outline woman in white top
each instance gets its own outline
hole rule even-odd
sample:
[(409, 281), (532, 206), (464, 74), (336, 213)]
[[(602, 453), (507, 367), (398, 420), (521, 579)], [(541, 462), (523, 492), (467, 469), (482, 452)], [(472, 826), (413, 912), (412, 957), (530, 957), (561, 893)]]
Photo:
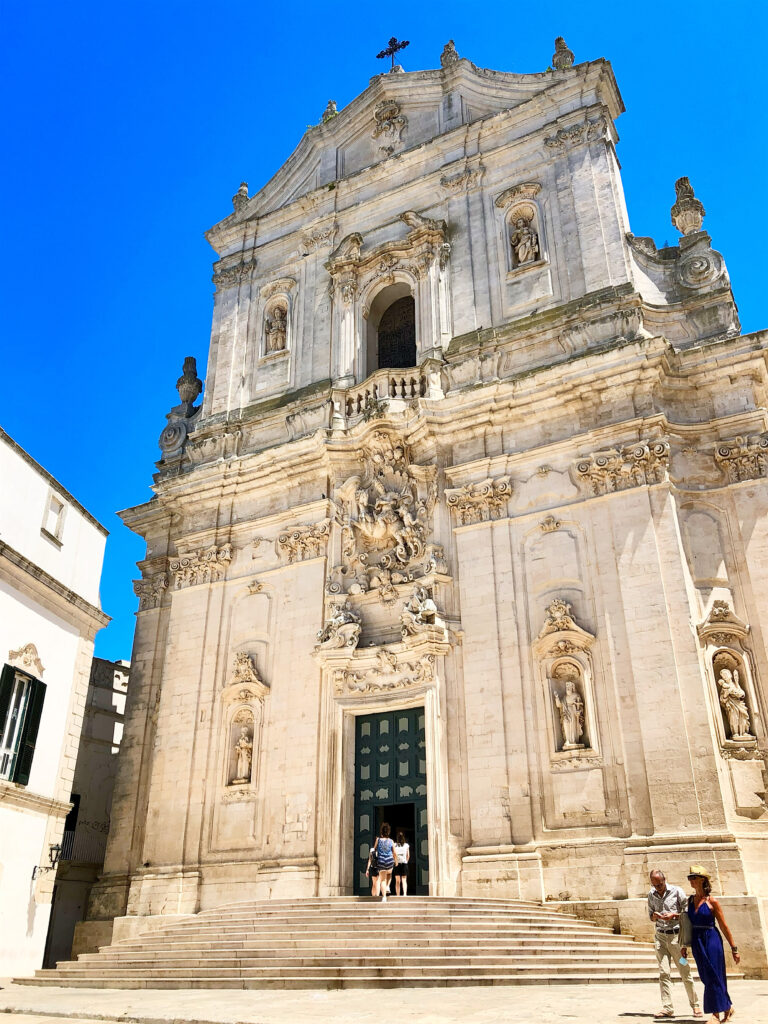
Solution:
[(407, 895), (407, 867), (410, 854), (409, 845), (405, 840), (403, 832), (397, 832), (397, 842), (394, 847), (396, 859), (396, 865), (394, 871), (396, 890), (397, 896), (401, 895), (401, 885), (402, 887), (402, 895)]

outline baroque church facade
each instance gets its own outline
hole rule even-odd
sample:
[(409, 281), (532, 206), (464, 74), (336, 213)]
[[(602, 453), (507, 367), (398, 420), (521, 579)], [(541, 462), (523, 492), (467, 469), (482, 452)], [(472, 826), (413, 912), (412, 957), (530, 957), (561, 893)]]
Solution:
[(677, 182), (672, 218), (681, 238), (662, 248), (630, 232), (615, 148), (622, 100), (608, 61), (578, 63), (560, 40), (550, 70), (517, 75), (479, 68), (446, 45), (438, 70), (381, 73), (341, 112), (332, 104), (273, 178), (252, 197), (243, 183), (230, 214), (206, 234), (216, 252), (213, 326), (204, 395), (193, 358), (187, 359), (163, 436), (153, 499), (121, 515), (146, 541), (126, 724), (104, 873), (91, 894), (91, 922), (190, 914), (241, 899), (365, 893), (367, 851), (383, 819), (410, 839), (412, 892), (560, 901), (641, 935), (650, 868), (680, 883), (692, 861), (708, 866), (748, 965), (763, 966), (768, 817), (765, 804), (768, 592), (768, 434), (764, 334), (742, 336), (726, 267), (702, 225), (705, 210), (685, 177)]

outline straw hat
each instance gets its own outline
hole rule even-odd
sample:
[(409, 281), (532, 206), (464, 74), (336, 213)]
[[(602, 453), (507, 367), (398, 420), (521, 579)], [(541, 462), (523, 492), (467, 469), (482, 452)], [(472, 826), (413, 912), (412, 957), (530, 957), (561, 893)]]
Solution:
[(699, 864), (694, 864), (689, 867), (688, 877), (695, 875), (702, 876), (711, 882), (711, 876), (709, 871), (703, 866)]

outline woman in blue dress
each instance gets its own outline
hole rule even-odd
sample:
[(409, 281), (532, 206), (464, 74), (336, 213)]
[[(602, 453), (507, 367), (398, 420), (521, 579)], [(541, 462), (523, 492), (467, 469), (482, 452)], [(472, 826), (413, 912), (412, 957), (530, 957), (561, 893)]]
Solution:
[[(699, 865), (692, 865), (688, 877), (695, 894), (689, 897), (687, 911), (691, 926), (691, 947), (700, 979), (704, 985), (703, 1009), (705, 1013), (712, 1013), (711, 1021), (727, 1022), (734, 1016), (734, 1009), (727, 991), (724, 949), (721, 935), (717, 928), (718, 923), (730, 946), (734, 962), (737, 966), (740, 961), (739, 953), (725, 919), (718, 900), (712, 897), (710, 877), (706, 869)], [(684, 958), (687, 954), (686, 947), (681, 947), (681, 953)]]

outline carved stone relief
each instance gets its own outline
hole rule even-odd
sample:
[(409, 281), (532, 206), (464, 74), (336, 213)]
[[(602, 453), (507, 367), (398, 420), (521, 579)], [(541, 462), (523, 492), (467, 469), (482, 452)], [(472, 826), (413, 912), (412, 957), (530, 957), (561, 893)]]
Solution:
[(291, 530), (280, 533), (276, 541), (276, 553), (280, 556), (286, 556), (289, 564), (309, 558), (318, 556), (322, 551), (327, 543), (330, 532), (330, 521), (326, 519), (316, 524), (299, 525)]
[(379, 150), (388, 156), (402, 147), (402, 136), (407, 127), (408, 121), (406, 116), (401, 113), (401, 105), (393, 99), (387, 99), (380, 102), (374, 109), (374, 115), (375, 123), (371, 137), (379, 143)]
[(595, 142), (605, 137), (608, 129), (608, 123), (605, 117), (601, 115), (596, 118), (587, 118), (582, 121), (570, 126), (558, 129), (555, 134), (544, 139), (545, 146), (561, 151), (567, 148), (587, 142)]
[(227, 568), (233, 557), (233, 545), (228, 543), (220, 547), (213, 545), (207, 549), (202, 549), (182, 555), (170, 561), (169, 569), (174, 578), (174, 584), (176, 591), (188, 586), (214, 582), (223, 579)]
[(648, 484), (660, 483), (666, 479), (668, 468), (670, 445), (665, 441), (651, 441), (597, 452), (576, 462), (574, 469), (574, 477), (578, 483), (583, 483), (592, 495), (602, 495)]
[(284, 302), (277, 301), (268, 311), (264, 323), (264, 345), (263, 350), (266, 355), (285, 351), (287, 345), (288, 309)]
[(407, 582), (426, 571), (427, 535), (436, 498), (435, 483), (436, 468), (415, 466), (412, 462), (409, 447), (398, 436), (377, 430), (361, 452), (362, 471), (346, 479), (335, 491), (336, 518), (341, 528), (341, 564), (332, 571), (328, 589), (332, 593), (360, 593), (379, 588), (383, 598), (398, 596), (393, 586)]
[(355, 648), (359, 640), (361, 629), (361, 618), (359, 614), (353, 611), (349, 599), (332, 606), (329, 618), (325, 625), (317, 634), (318, 647), (328, 649)]
[(358, 670), (337, 670), (334, 674), (334, 691), (337, 696), (362, 695), (370, 695), (405, 690), (432, 682), (434, 676), (435, 656), (430, 654), (415, 661), (398, 662), (397, 656), (394, 652), (380, 648), (377, 652), (377, 662), (374, 666)]
[(30, 642), (16, 650), (10, 650), (8, 654), (7, 663), (11, 666), (42, 680), (44, 668), (38, 654), (35, 644)]
[(581, 676), (581, 668), (575, 662), (568, 661), (555, 664), (550, 672), (550, 683), (552, 695), (560, 723), (560, 735), (557, 746), (557, 750), (569, 750), (582, 749), (587, 746), (585, 731), (585, 702), (582, 695), (583, 683)]
[(460, 526), (489, 521), (500, 518), (506, 514), (509, 499), (513, 493), (509, 477), (505, 476), (494, 479), (490, 478), (480, 482), (445, 490), (446, 503), (450, 511), (456, 518)]
[(715, 461), (729, 482), (739, 482), (743, 480), (757, 479), (768, 475), (768, 433), (743, 437), (741, 436), (718, 443), (715, 449)]
[(257, 261), (250, 254), (238, 254), (234, 263), (223, 260), (214, 264), (214, 272), (212, 280), (217, 290), (220, 290), (241, 284), (248, 281), (256, 267)]
[(169, 582), (167, 573), (160, 571), (140, 580), (133, 581), (134, 594), (139, 597), (139, 612), (160, 607), (163, 595), (168, 587)]

